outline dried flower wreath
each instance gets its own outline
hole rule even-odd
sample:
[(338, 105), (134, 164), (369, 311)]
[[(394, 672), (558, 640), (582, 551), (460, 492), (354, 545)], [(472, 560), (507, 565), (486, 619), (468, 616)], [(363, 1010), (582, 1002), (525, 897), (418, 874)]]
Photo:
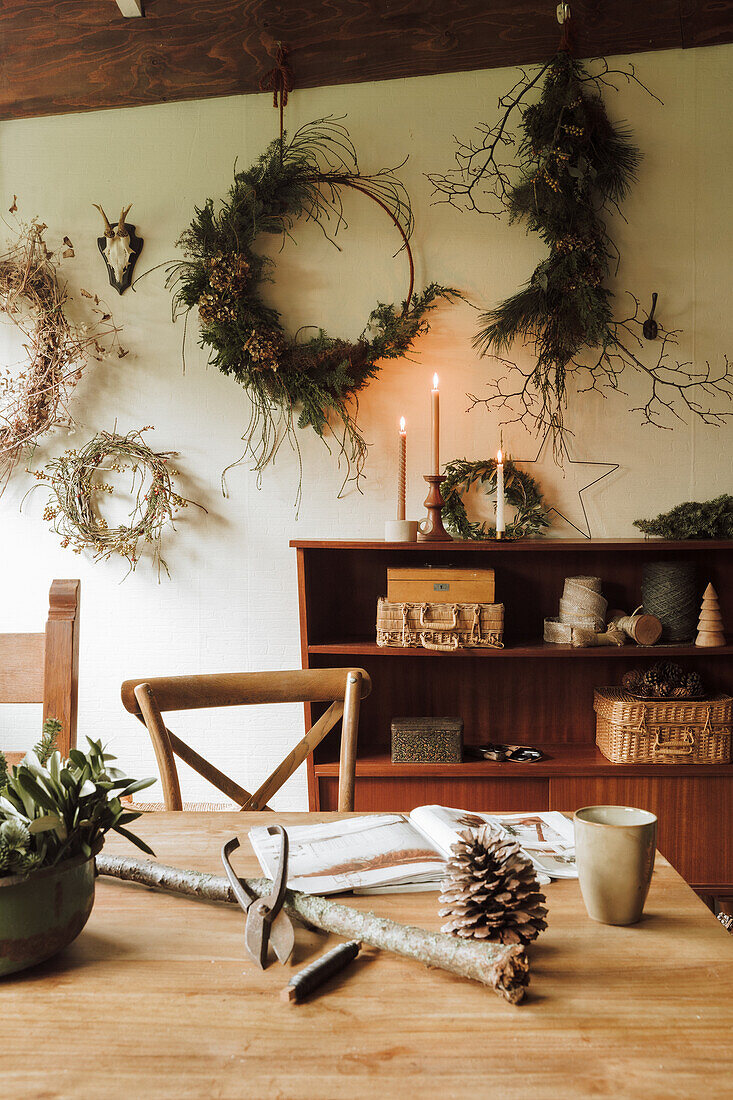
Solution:
[[(94, 319), (91, 323), (75, 323), (67, 317), (66, 306), (71, 301), (66, 286), (58, 278), (59, 265), (44, 239), (45, 225), (34, 220), (27, 224), (20, 223), (17, 239), (7, 253), (0, 258), (0, 312), (22, 335), (27, 362), (18, 374), (8, 369), (0, 370), (0, 495), (24, 451), (56, 426), (70, 424), (67, 402), (89, 359), (103, 360), (114, 346), (120, 358), (128, 353), (118, 343), (118, 330), (96, 296), (82, 290), (81, 295), (91, 300)], [(68, 237), (64, 237), (61, 259), (74, 257), (73, 245)], [(9, 212), (15, 213), (17, 206), (15, 197)]]
[[(152, 544), (159, 577), (161, 567), (170, 575), (160, 550), (163, 530), (173, 519), (176, 510), (193, 502), (176, 493), (172, 479), (178, 472), (169, 465), (176, 452), (156, 453), (143, 441), (142, 434), (150, 426), (123, 436), (116, 433), (103, 432), (93, 438), (80, 450), (70, 450), (33, 475), (48, 485), (53, 495), (42, 516), (62, 538), (62, 548), (71, 545), (75, 553), (92, 550), (95, 560), (106, 560), (115, 554), (125, 556), (133, 572), (141, 556), (140, 542)], [(95, 509), (95, 495), (100, 492), (113, 493), (112, 484), (96, 481), (98, 473), (120, 472), (132, 469), (132, 493), (137, 497), (130, 524), (110, 529), (107, 522)], [(146, 474), (151, 479), (146, 488)]]
[[(343, 124), (328, 118), (307, 124), (291, 136), (275, 139), (252, 167), (236, 174), (228, 195), (217, 211), (211, 198), (199, 209), (180, 241), (187, 258), (170, 269), (168, 285), (174, 289), (174, 317), (197, 308), (201, 327), (201, 345), (209, 349), (211, 362), (243, 385), (252, 401), (251, 419), (243, 437), (247, 447), (243, 458), (251, 458), (258, 472), (273, 460), (285, 437), (298, 450), (295, 427), (311, 427), (321, 439), (331, 429), (348, 470), (344, 481), (360, 479), (368, 448), (356, 421), (358, 406), (354, 399), (378, 373), (383, 359), (403, 357), (418, 335), (428, 330), (425, 316), (441, 298), (451, 298), (454, 292), (433, 282), (413, 295), (413, 266), (408, 240), (414, 223), (408, 196), (402, 183), (390, 169), (363, 176), (359, 170), (356, 151)], [(262, 303), (259, 284), (271, 276), (272, 262), (253, 251), (260, 234), (289, 235), (300, 216), (319, 224), (330, 241), (326, 225), (333, 217), (337, 229), (344, 224), (341, 195), (344, 186), (358, 191), (376, 201), (399, 230), (410, 267), (410, 289), (400, 309), (381, 302), (375, 307), (360, 338), (355, 342), (329, 336), (316, 325), (316, 335), (304, 340), (286, 335), (278, 312)]]

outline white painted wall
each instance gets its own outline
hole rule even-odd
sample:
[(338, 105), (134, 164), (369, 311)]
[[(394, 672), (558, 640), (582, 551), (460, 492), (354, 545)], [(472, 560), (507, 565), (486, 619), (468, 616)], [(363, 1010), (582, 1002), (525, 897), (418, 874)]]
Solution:
[[(62, 548), (41, 518), (45, 494), (38, 490), (18, 509), (32, 479), (19, 469), (0, 502), (1, 631), (41, 629), (51, 578), (78, 575), (82, 581), (80, 731), (109, 740), (125, 768), (138, 777), (156, 770), (146, 734), (119, 704), (119, 682), (130, 676), (299, 667), (295, 561), (289, 538), (379, 537), (393, 512), (397, 419), (405, 414), (409, 428), (409, 514), (420, 516), (428, 451), (428, 389), (433, 370), (441, 373), (444, 457), (487, 457), (497, 449), (498, 419), (481, 410), (466, 414), (466, 391), (478, 392), (496, 367), (478, 360), (470, 345), (477, 315), (467, 304), (441, 309), (411, 361), (389, 363), (361, 400), (361, 422), (371, 447), (364, 492), (336, 499), (342, 475), (314, 434), (301, 433), (305, 492), (298, 522), (293, 511), (298, 463), (285, 448), (259, 488), (247, 466), (229, 472), (227, 500), (220, 493), (220, 473), (238, 454), (249, 408), (236, 383), (207, 368), (192, 325), (185, 375), (181, 366), (182, 325), (172, 326), (162, 270), (120, 298), (110, 288), (95, 244), (100, 224), (91, 202), (101, 202), (113, 219), (122, 203), (135, 202), (130, 215), (145, 241), (139, 272), (176, 256), (174, 243), (198, 202), (227, 190), (235, 158), (247, 166), (275, 134), (277, 117), (266, 94), (2, 123), (0, 127), (0, 194), (6, 210), (16, 193), (23, 216), (37, 215), (50, 226), (49, 240), (72, 237), (77, 257), (65, 267), (70, 285), (96, 291), (110, 302), (131, 355), (90, 368), (73, 401), (77, 435), (49, 437), (36, 454), (37, 463), (116, 423), (120, 432), (153, 423), (148, 443), (160, 450), (177, 449), (183, 491), (208, 507), (208, 517), (187, 509), (165, 546), (173, 580), (160, 582), (146, 563), (120, 585), (125, 563), (95, 564)], [(732, 282), (733, 131), (729, 117), (733, 46), (635, 56), (639, 76), (666, 102), (663, 108), (634, 85), (607, 98), (613, 116), (629, 120), (646, 155), (638, 185), (612, 229), (624, 258), (618, 286), (632, 288), (645, 300), (657, 289), (661, 322), (685, 330), (682, 352), (697, 363), (733, 351)], [(345, 115), (365, 172), (411, 157), (402, 172), (416, 213), (414, 248), (418, 285), (432, 279), (457, 286), (477, 305), (493, 304), (530, 275), (542, 247), (519, 228), (432, 204), (425, 174), (450, 167), (453, 134), (468, 136), (474, 124), (494, 118), (497, 99), (517, 77), (513, 69), (295, 92), (286, 113), (290, 129), (328, 114)], [(630, 396), (583, 396), (569, 413), (576, 458), (619, 461), (623, 467), (586, 496), (594, 535), (634, 535), (632, 521), (693, 497), (701, 500), (731, 489), (731, 426), (717, 430), (692, 422), (658, 433), (627, 412), (641, 392), (629, 376)], [(278, 280), (271, 297), (291, 326), (317, 322), (333, 333), (356, 338), (376, 300), (397, 300), (407, 290), (404, 259), (391, 259), (396, 240), (381, 212), (357, 196), (345, 196), (350, 228), (342, 234), (339, 254), (305, 225), (278, 258)], [(225, 711), (178, 722), (205, 752), (251, 788), (286, 751), (301, 727), (300, 707), (254, 713)], [(536, 471), (549, 500), (578, 520), (575, 467), (564, 476), (548, 461)], [(38, 722), (3, 707), (0, 744), (20, 748), (32, 741)], [(305, 778), (301, 773), (273, 800), (281, 809), (305, 807)], [(506, 448), (518, 457), (534, 454), (535, 441), (514, 428), (505, 433)], [(184, 797), (206, 799), (211, 788), (184, 773)]]

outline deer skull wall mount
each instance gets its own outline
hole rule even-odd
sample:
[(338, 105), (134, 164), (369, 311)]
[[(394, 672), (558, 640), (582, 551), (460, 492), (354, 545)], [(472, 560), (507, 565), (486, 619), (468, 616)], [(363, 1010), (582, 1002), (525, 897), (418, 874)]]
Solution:
[(101, 212), (105, 227), (104, 236), (97, 238), (98, 247), (107, 267), (110, 285), (121, 294), (131, 285), (134, 267), (143, 245), (143, 240), (135, 234), (135, 226), (125, 221), (132, 204), (122, 209), (119, 221), (113, 224), (110, 223), (102, 207), (95, 202), (94, 206)]

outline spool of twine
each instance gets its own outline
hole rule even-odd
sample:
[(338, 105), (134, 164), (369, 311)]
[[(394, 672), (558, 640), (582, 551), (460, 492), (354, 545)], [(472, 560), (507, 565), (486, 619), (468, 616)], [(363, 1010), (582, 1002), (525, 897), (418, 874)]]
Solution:
[(688, 642), (693, 640), (696, 628), (699, 605), (695, 564), (688, 562), (657, 561), (643, 564), (642, 587), (643, 613), (658, 617), (662, 625), (661, 641), (666, 642)]
[(612, 611), (609, 618), (609, 629), (621, 630), (636, 643), (643, 646), (655, 645), (660, 639), (662, 632), (662, 624), (656, 616), (640, 613), (638, 609), (628, 616), (622, 611)]

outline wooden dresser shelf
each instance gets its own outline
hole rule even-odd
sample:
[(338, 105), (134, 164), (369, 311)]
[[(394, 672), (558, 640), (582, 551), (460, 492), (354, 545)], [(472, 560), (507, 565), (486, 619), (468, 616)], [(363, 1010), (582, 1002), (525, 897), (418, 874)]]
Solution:
[[(542, 642), (543, 620), (556, 615), (566, 576), (599, 575), (609, 607), (629, 613), (640, 604), (644, 563), (655, 560), (694, 563), (701, 594), (709, 580), (717, 589), (724, 622), (733, 631), (733, 540), (669, 541), (653, 539), (546, 539), (511, 542), (387, 543), (377, 540), (336, 541), (296, 540), (302, 665), (306, 668), (363, 666), (371, 677), (373, 689), (361, 708), (355, 794), (356, 811), (404, 811), (429, 803), (500, 812), (576, 809), (580, 806), (607, 803), (642, 806), (659, 817), (659, 849), (703, 894), (733, 895), (733, 764), (616, 765), (605, 759), (595, 747), (594, 691), (619, 684), (627, 670), (667, 658), (699, 672), (709, 690), (733, 693), (733, 632), (723, 647), (698, 649), (694, 644), (579, 648)], [(377, 597), (385, 595), (388, 566), (494, 568), (497, 600), (505, 605), (505, 648), (443, 651), (376, 646)], [(393, 717), (461, 716), (466, 744), (498, 743), (536, 745), (546, 757), (533, 765), (468, 760), (460, 764), (391, 764), (390, 728)], [(338, 737), (329, 735), (307, 762), (310, 810), (335, 810), (338, 784)], [(315, 703), (306, 709), (307, 727), (320, 715), (322, 708)]]
[(616, 553), (622, 551), (636, 555), (640, 553), (665, 556), (672, 552), (705, 553), (711, 549), (733, 551), (733, 540), (668, 540), (653, 538), (614, 539), (560, 538), (547, 537), (538, 539), (473, 541), (454, 540), (448, 543), (398, 542), (386, 542), (382, 540), (291, 540), (290, 546), (297, 549), (311, 549), (358, 552), (366, 550), (373, 550), (408, 553), (417, 551), (426, 558), (432, 555), (436, 550), (461, 553), (505, 554), (548, 553), (594, 553), (600, 551)]
[(710, 656), (729, 656), (733, 654), (733, 644), (713, 649), (703, 649), (690, 645), (662, 645), (642, 647), (634, 645), (599, 647), (575, 647), (565, 644), (548, 644), (541, 642), (531, 644), (509, 643), (503, 648), (487, 648), (459, 649), (447, 652), (416, 648), (380, 647), (374, 641), (353, 639), (308, 645), (308, 654), (336, 654), (358, 656), (449, 658), (534, 658), (546, 659), (559, 658), (632, 659), (649, 658), (655, 660), (705, 655)]
[[(389, 754), (361, 755), (356, 764), (356, 776), (469, 778), (502, 777), (508, 780), (529, 779), (552, 776), (624, 776), (666, 778), (673, 776), (692, 776), (697, 778), (721, 775), (721, 767), (733, 777), (733, 765), (706, 764), (634, 765), (615, 764), (605, 758), (594, 745), (561, 744), (541, 746), (546, 758), (534, 763), (521, 763), (468, 760), (458, 764), (432, 763), (392, 763)], [(315, 764), (316, 776), (338, 776), (338, 760)]]

